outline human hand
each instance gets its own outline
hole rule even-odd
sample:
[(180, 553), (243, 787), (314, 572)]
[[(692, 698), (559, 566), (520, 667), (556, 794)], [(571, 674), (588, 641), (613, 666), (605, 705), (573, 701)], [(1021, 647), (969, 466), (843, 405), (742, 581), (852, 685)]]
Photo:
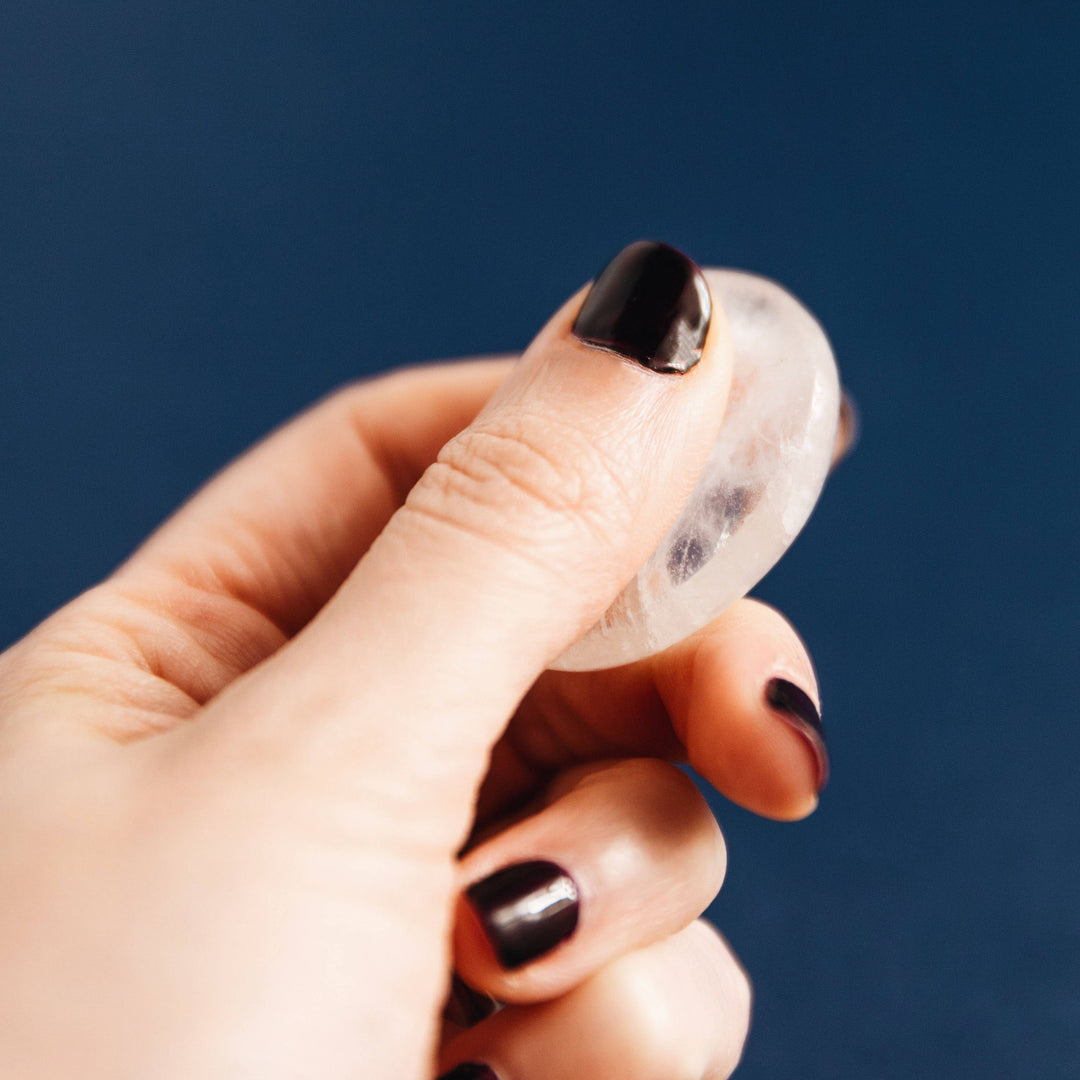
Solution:
[[(672, 762), (685, 760), (734, 801), (773, 818), (799, 818), (812, 810), (825, 773), (812, 666), (797, 636), (771, 608), (744, 600), (682, 645), (622, 669), (578, 674), (543, 671), (604, 609), (670, 524), (705, 458), (721, 415), (730, 364), (722, 313), (714, 311), (699, 363), (684, 375), (659, 374), (583, 343), (571, 331), (584, 291), (557, 312), (519, 361), (488, 360), (410, 370), (344, 390), (279, 431), (210, 483), (105, 583), (74, 600), (0, 658), (0, 1076), (38, 1078), (413, 1078), (479, 1061), (507, 1080), (586, 1075), (650, 1078), (728, 1075), (738, 1059), (749, 1019), (749, 984), (722, 939), (698, 920), (724, 875), (723, 841), (702, 797)], [(509, 1006), (468, 1030), (439, 1021), (451, 971)], [(530, 877), (548, 919), (507, 921), (507, 892)]]

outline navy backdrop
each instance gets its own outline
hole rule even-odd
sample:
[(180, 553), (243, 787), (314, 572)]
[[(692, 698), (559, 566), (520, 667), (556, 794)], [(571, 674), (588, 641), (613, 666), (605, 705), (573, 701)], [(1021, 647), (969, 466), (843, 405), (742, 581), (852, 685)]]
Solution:
[(338, 383), (403, 361), (522, 346), (560, 302), (624, 242), (645, 235), (678, 245), (700, 261), (749, 268), (780, 279), (812, 306), (828, 330), (865, 422), (859, 451), (835, 476), (805, 534), (758, 592), (792, 616), (818, 662), (834, 769), (818, 815), (798, 827), (765, 823), (717, 802), (730, 842), (729, 880), (713, 911), (757, 982), (756, 1023), (740, 1077), (909, 1080), (910, 1076), (1073, 1079), (1080, 1075), (1080, 971), (1076, 564), (1080, 309), (1077, 5), (993, 3), (486, 3), (233, 0), (4, 0), (0, 25), (0, 641), (7, 643), (111, 567), (203, 478), (265, 430)]

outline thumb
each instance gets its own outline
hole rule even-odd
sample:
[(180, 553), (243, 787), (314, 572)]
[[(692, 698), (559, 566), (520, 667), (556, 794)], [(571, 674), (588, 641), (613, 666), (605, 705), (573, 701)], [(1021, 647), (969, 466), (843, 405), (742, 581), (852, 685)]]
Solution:
[(589, 289), (572, 297), (545, 326), (477, 419), (448, 443), (333, 599), (296, 639), (208, 706), (201, 728), (258, 725), (261, 746), (274, 738), (322, 761), (350, 761), (382, 776), (416, 775), (471, 791), (506, 720), (537, 675), (598, 618), (655, 547), (685, 501), (714, 441), (724, 409), (732, 358), (726, 319), (712, 304), (704, 276), (689, 259), (665, 245), (639, 241), (618, 254)]

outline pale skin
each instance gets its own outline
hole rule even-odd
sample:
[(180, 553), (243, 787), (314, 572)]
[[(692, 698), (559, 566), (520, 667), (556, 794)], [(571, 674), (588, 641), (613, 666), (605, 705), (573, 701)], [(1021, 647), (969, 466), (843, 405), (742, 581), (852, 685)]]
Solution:
[[(713, 320), (701, 363), (684, 376), (659, 375), (577, 342), (569, 331), (580, 293), (555, 314), (520, 360), (493, 359), (416, 368), (342, 390), (269, 437), (198, 493), (109, 579), (60, 610), (0, 657), (0, 1075), (30, 1079), (426, 1080), (467, 1060), (489, 1064), (502, 1080), (574, 1077), (667, 1080), (728, 1076), (739, 1059), (750, 1019), (750, 983), (721, 936), (698, 920), (724, 877), (724, 840), (702, 796), (673, 763), (687, 760), (726, 797), (772, 819), (801, 819), (816, 807), (817, 762), (805, 739), (766, 705), (762, 687), (779, 675), (818, 699), (813, 667), (795, 631), (770, 607), (743, 600), (692, 638), (651, 659), (602, 673), (544, 673), (548, 664), (598, 617), (670, 524), (714, 438), (731, 366), (721, 315)], [(504, 971), (462, 899), (462, 889), (504, 865), (546, 858), (571, 871), (583, 891), (580, 926), (566, 942), (520, 969)], [(441, 1020), (451, 969), (507, 1007), (469, 1029)]]

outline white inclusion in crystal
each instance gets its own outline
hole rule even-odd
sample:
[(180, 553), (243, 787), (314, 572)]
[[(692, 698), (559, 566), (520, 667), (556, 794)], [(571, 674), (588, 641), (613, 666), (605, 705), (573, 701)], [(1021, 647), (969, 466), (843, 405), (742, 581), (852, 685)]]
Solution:
[(735, 355), (731, 390), (719, 436), (698, 483), (678, 518), (652, 555), (596, 625), (554, 663), (558, 670), (591, 670), (619, 665), (656, 653), (696, 631), (753, 588), (783, 554), (808, 519), (828, 473), (838, 420), (840, 392), (834, 357), (824, 331), (809, 312), (790, 294), (770, 280), (734, 270), (705, 270), (715, 302), (725, 310), (730, 325)]

